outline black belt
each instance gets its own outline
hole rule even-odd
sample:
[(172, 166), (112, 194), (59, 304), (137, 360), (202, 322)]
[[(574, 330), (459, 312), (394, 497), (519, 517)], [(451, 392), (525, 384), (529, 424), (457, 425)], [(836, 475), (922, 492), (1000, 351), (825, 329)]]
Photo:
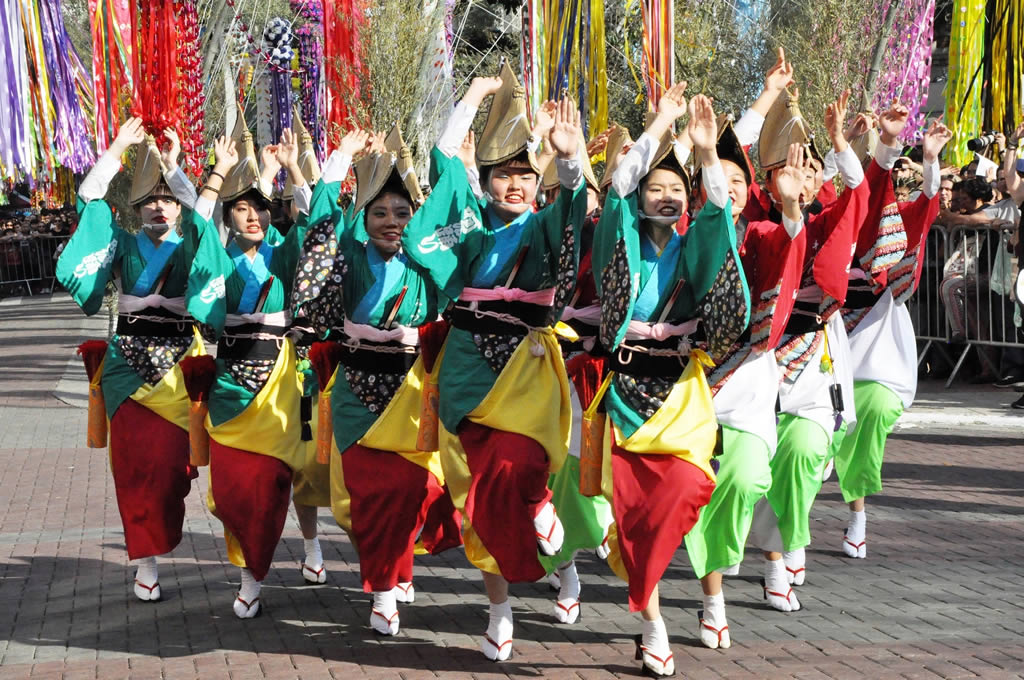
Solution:
[(404, 348), (408, 346), (396, 342), (382, 343), (373, 343), (362, 340), (357, 347), (341, 344), (339, 362), (348, 368), (375, 373), (406, 374), (412, 367), (419, 355), (418, 348), (416, 352), (393, 351), (382, 351), (373, 348)]
[[(681, 375), (689, 359), (689, 354), (667, 355), (654, 355), (640, 351), (633, 351), (620, 345), (618, 350), (611, 353), (606, 364), (606, 369), (634, 377), (654, 377), (675, 380)], [(680, 338), (676, 337), (663, 341), (629, 341), (630, 346), (659, 350), (674, 349), (678, 346)]]
[(572, 319), (563, 323), (565, 323), (575, 331), (579, 336), (593, 336), (598, 335), (599, 327), (598, 325), (592, 325), (579, 319)]
[(319, 339), (317, 335), (314, 331), (307, 329), (293, 328), (292, 331), (291, 336), (296, 347), (301, 348), (311, 347), (313, 343)]
[(806, 301), (796, 300), (785, 330), (786, 335), (801, 335), (822, 330), (825, 325), (818, 312), (820, 303), (816, 301)]
[[(258, 324), (246, 324), (239, 326), (234, 326), (219, 338), (217, 346), (217, 358), (234, 360), (245, 359), (277, 359), (284, 341), (285, 328), (278, 326), (265, 326)], [(259, 338), (245, 337), (256, 334), (263, 334), (277, 336), (273, 338)]]
[[(166, 320), (157, 321), (149, 318), (141, 318), (123, 314), (118, 316), (116, 333), (121, 336), (180, 337), (191, 337), (193, 333), (193, 320), (175, 315), (156, 315), (162, 317), (166, 316)], [(154, 316), (150, 311), (146, 310), (147, 316)]]
[(863, 286), (855, 286), (852, 282), (849, 287), (844, 307), (847, 309), (862, 309), (872, 307), (877, 303), (882, 295), (874, 292), (870, 284)]
[(449, 309), (450, 321), (454, 327), (471, 332), (503, 335), (526, 336), (528, 329), (516, 323), (506, 322), (487, 314), (480, 314), (476, 312), (486, 312), (513, 317), (526, 326), (536, 328), (547, 327), (552, 307), (528, 303), (495, 301), (496, 302), (479, 302), (476, 311), (457, 305)]

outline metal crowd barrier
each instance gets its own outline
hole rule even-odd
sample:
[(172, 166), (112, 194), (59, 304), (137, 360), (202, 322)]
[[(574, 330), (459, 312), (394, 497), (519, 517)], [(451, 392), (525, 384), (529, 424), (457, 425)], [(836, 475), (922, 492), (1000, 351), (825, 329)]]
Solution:
[(57, 236), (44, 235), (0, 240), (0, 297), (22, 293), (31, 295), (44, 291), (52, 290), (55, 285), (55, 270), (57, 257), (71, 236), (65, 235)]
[[(1022, 337), (1015, 323), (1016, 300), (1014, 291), (1018, 268), (1012, 242), (1017, 228), (1006, 229), (987, 226), (952, 227), (936, 224), (931, 229), (926, 243), (922, 274), (918, 289), (908, 303), (917, 338), (924, 343), (919, 352), (919, 364), (934, 350), (952, 369), (945, 387), (952, 384), (970, 351), (974, 349), (985, 368), (994, 375), (999, 375), (999, 357), (996, 348), (1023, 347)], [(949, 353), (962, 346), (956, 359)]]

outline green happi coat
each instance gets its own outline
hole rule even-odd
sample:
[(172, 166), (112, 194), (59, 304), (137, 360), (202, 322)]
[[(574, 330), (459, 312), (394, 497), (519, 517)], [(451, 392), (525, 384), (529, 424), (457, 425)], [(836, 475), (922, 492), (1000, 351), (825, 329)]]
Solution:
[[(462, 162), (457, 159), (448, 159), (436, 149), (432, 155), (439, 170), (439, 176), (430, 195), (408, 224), (402, 237), (404, 251), (412, 262), (425, 269), (444, 295), (456, 302), (465, 287), (486, 288), (504, 286), (533, 291), (554, 287), (559, 291), (548, 323), (555, 324), (574, 285), (579, 256), (579, 233), (586, 215), (586, 191), (583, 184), (573, 192), (562, 191), (554, 203), (537, 212), (528, 211), (508, 225), (502, 224), (485, 202), (473, 194)], [(450, 330), (438, 378), (441, 399), (439, 416), (445, 429), (453, 434), (461, 421), (481, 403), (494, 386), (500, 372), (486, 357), (471, 332), (454, 327)], [(521, 258), (521, 265), (512, 281), (507, 280)]]
[[(140, 297), (153, 294), (163, 279), (159, 294), (167, 298), (186, 297), (189, 313), (198, 318), (203, 312), (200, 294), (208, 282), (201, 263), (222, 250), (216, 229), (209, 225), (202, 225), (198, 228), (183, 228), (194, 220), (192, 211), (182, 206), (183, 235), (172, 233), (161, 247), (155, 247), (143, 231), (133, 235), (117, 225), (109, 204), (104, 200), (79, 201), (77, 205), (79, 225), (58, 260), (55, 276), (87, 315), (95, 314), (101, 307), (108, 283), (117, 280), (122, 293)], [(137, 391), (146, 381), (125, 359), (119, 339), (116, 334), (107, 349), (101, 381), (108, 417), (112, 417), (122, 403)]]
[[(609, 193), (595, 233), (593, 248), (593, 271), (602, 306), (601, 343), (611, 351), (623, 342), (630, 321), (679, 323), (700, 317), (704, 319), (707, 342), (711, 356), (724, 354), (749, 322), (749, 290), (738, 266), (739, 258), (729, 201), (723, 209), (708, 200), (684, 235), (675, 234), (659, 256), (641, 234), (637, 190), (621, 198), (613, 188)], [(656, 393), (666, 394), (677, 376), (645, 380), (666, 383), (656, 390), (639, 389), (639, 382), (617, 375), (606, 394), (605, 403), (609, 416), (625, 437), (631, 437), (662, 404)], [(685, 281), (666, 315), (665, 308), (680, 280)]]
[[(230, 240), (226, 248), (222, 245), (216, 250), (211, 249), (197, 255), (194, 265), (212, 282), (219, 281), (225, 294), (204, 313), (203, 321), (210, 324), (218, 335), (222, 331), (225, 314), (243, 314), (256, 312), (273, 313), (288, 310), (290, 303), (290, 295), (300, 248), (306, 231), (305, 223), (298, 223), (275, 245), (263, 240), (256, 259), (246, 273), (239, 266), (243, 259), (249, 260)], [(237, 381), (228, 370), (224, 360), (218, 357), (216, 378), (210, 394), (209, 415), (211, 424), (215, 427), (234, 418), (247, 408), (256, 395)], [(202, 233), (214, 230), (212, 220), (193, 212), (185, 230)], [(260, 310), (255, 309), (254, 288), (261, 293), (266, 290), (266, 297)]]
[[(309, 216), (303, 219), (309, 225), (295, 283), (295, 314), (310, 319), (319, 335), (334, 338), (345, 317), (355, 323), (382, 329), (394, 311), (392, 324), (415, 328), (437, 319), (447, 302), (423, 268), (411, 261), (401, 252), (385, 262), (374, 246), (359, 239), (359, 234), (365, 234), (364, 212), (351, 219), (337, 208), (336, 199), (340, 190), (340, 182), (327, 183), (320, 181), (313, 191)], [(362, 400), (349, 382), (345, 370), (338, 370), (331, 394), (332, 417), (336, 425), (334, 431), (337, 448), (343, 452), (365, 435), (385, 409), (397, 386), (388, 386), (389, 398), (361, 390)], [(374, 377), (378, 383), (389, 377), (377, 372)], [(405, 293), (396, 311), (395, 305), (404, 287)], [(368, 365), (365, 374), (376, 373)]]

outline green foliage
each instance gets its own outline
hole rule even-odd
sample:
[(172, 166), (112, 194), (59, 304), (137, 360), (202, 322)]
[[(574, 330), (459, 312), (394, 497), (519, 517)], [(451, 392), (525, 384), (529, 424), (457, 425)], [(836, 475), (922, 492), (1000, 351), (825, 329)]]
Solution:
[[(875, 42), (880, 39), (877, 3), (866, 0), (750, 0), (741, 13), (735, 0), (703, 0), (697, 3), (675, 2), (675, 78), (689, 82), (688, 94), (703, 93), (714, 98), (716, 110), (738, 115), (755, 100), (778, 47), (782, 45), (795, 66), (802, 112), (820, 135), (823, 108), (844, 88), (853, 88), (852, 102), (858, 100)], [(369, 25), (362, 41), (368, 77), (359, 97), (349, 101), (376, 130), (400, 121), (410, 147), (419, 147), (412, 119), (423, 93), (418, 92), (422, 59), (442, 13), (424, 17), (422, 0), (370, 0), (367, 10)], [(458, 0), (454, 10), (454, 81), (460, 97), (474, 75), (496, 75), (502, 58), (512, 62), (517, 71), (520, 58), (521, 0)], [(605, 0), (607, 40), (607, 81), (610, 120), (627, 126), (635, 138), (642, 132), (646, 99), (633, 74), (642, 71), (642, 26), (638, 2), (628, 12), (626, 0)], [(251, 34), (258, 39), (267, 21), (275, 16), (293, 17), (288, 0), (236, 0), (234, 10), (221, 0), (198, 0), (199, 15), (204, 26), (202, 50), (207, 97), (206, 120), (209, 139), (223, 130), (223, 53), (244, 47), (226, 40), (234, 11), (239, 8)], [(87, 68), (92, 60), (87, 0), (63, 0), (61, 4), (69, 34)], [(482, 126), (485, 115), (479, 115), (476, 124)]]

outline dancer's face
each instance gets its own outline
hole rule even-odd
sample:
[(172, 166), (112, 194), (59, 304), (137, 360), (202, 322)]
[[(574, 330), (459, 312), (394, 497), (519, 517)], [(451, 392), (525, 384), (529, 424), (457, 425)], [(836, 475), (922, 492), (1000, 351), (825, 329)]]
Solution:
[(384, 192), (368, 205), (365, 214), (366, 229), (371, 242), (382, 256), (389, 258), (401, 249), (401, 236), (413, 213), (413, 208), (408, 198), (394, 192)]
[(539, 177), (535, 170), (527, 164), (520, 161), (513, 161), (493, 167), (489, 175), (489, 187), (491, 196), (495, 199), (494, 211), (504, 221), (509, 222), (530, 209), (536, 198), (539, 186)]
[(647, 175), (641, 188), (641, 203), (644, 214), (650, 216), (672, 217), (680, 218), (686, 210), (688, 198), (684, 179), (681, 175), (667, 168), (656, 168)]
[(266, 227), (262, 224), (261, 217), (262, 207), (255, 201), (243, 198), (236, 201), (232, 206), (230, 212), (231, 226), (236, 239), (241, 244), (256, 244), (261, 243), (265, 235)]
[(166, 225), (165, 229), (171, 229), (176, 224), (181, 212), (180, 203), (172, 196), (164, 194), (157, 194), (147, 198), (139, 207), (139, 213), (142, 223), (148, 225)]
[(737, 163), (723, 159), (720, 161), (726, 178), (727, 191), (732, 203), (732, 218), (734, 222), (739, 219), (747, 203), (749, 188), (744, 170)]

